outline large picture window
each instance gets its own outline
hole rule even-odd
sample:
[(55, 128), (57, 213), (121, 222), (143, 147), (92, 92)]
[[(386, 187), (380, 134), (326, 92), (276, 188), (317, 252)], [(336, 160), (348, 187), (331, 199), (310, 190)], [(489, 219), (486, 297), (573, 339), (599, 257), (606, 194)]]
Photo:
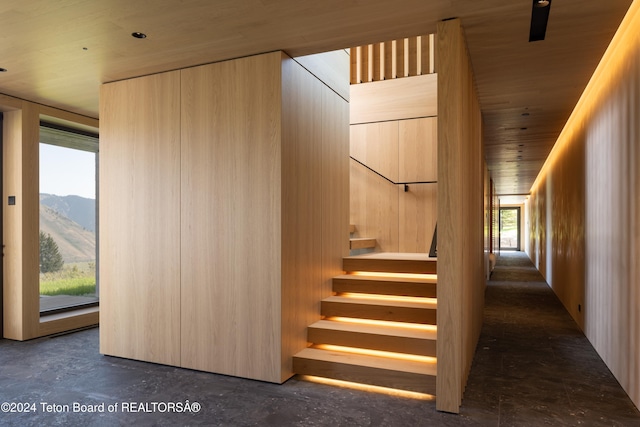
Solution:
[(42, 123), (40, 130), (39, 168), (40, 200), (40, 315), (75, 309), (82, 306), (97, 305), (99, 292), (97, 276), (97, 171), (98, 139), (96, 135), (85, 134), (60, 128)]

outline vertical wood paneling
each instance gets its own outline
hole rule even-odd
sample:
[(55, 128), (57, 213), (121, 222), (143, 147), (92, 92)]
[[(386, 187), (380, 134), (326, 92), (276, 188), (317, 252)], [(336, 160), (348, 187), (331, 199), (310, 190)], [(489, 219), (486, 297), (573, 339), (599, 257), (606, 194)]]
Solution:
[(399, 168), (399, 181), (404, 182), (427, 181), (437, 181), (437, 117), (429, 117), (410, 120), (403, 120), (399, 122), (398, 154)]
[(101, 89), (100, 212), (100, 308), (101, 312), (100, 351), (105, 354), (173, 365), (180, 365), (180, 116), (180, 72), (172, 72), (104, 85)]
[(398, 148), (398, 121), (384, 122), (370, 123), (359, 125), (352, 125), (350, 128), (350, 155), (354, 158), (368, 166), (394, 182), (398, 182), (398, 157), (399, 153)]
[(640, 195), (638, 189), (640, 162), (637, 145), (640, 134), (640, 37), (636, 29), (640, 23), (640, 3), (634, 2), (618, 32), (561, 135), (543, 171), (536, 181), (528, 204), (530, 224), (530, 249), (532, 258), (576, 322), (583, 327), (586, 336), (636, 405), (640, 407), (640, 334), (638, 252), (640, 221)]
[(282, 110), (283, 122), (282, 149), (282, 256), (281, 265), (282, 273), (281, 316), (282, 340), (282, 381), (292, 375), (292, 356), (307, 346), (306, 327), (318, 319), (323, 277), (322, 272), (322, 172), (322, 128), (321, 124), (322, 110), (323, 85), (292, 61), (285, 60), (283, 64)]
[(280, 189), (281, 177), (280, 52), (182, 70), (182, 148), (181, 181), (182, 185), (181, 220), (182, 366), (190, 368), (276, 382), (280, 382), (280, 332), (281, 194)]
[(390, 183), (354, 161), (351, 161), (350, 174), (350, 223), (357, 225), (359, 235), (364, 237), (375, 236), (377, 243), (376, 250), (388, 252), (398, 252), (399, 248), (398, 235), (398, 202), (399, 190), (397, 186)]
[(350, 198), (349, 175), (349, 104), (327, 88), (323, 88), (322, 105), (322, 249), (322, 278), (321, 299), (332, 295), (332, 278), (337, 275), (342, 274), (342, 257), (349, 255), (349, 202)]
[(416, 76), (410, 79), (395, 79), (359, 85), (351, 85), (350, 108), (351, 124), (396, 120), (411, 119), (419, 117), (432, 117), (438, 115), (437, 104), (437, 75), (431, 73), (430, 75)]
[(483, 292), (484, 287), (482, 230), (483, 213), (482, 196), (483, 192), (481, 122), (481, 116), (473, 81), (473, 76), (466, 49), (460, 21), (456, 19), (443, 22), (438, 25), (438, 50), (441, 60), (438, 84), (438, 262), (438, 340), (437, 409), (449, 412), (458, 412), (467, 376), (482, 322)]
[(416, 253), (429, 253), (437, 218), (437, 185), (431, 184), (417, 184), (409, 186), (409, 191), (405, 192), (401, 185), (398, 187), (399, 213), (399, 252)]
[[(3, 315), (4, 337), (21, 341), (39, 336), (39, 180), (39, 118), (37, 106), (27, 102), (21, 102), (21, 109), (4, 113), (3, 128), (3, 201), (4, 259), (4, 279), (3, 284), (4, 306)], [(6, 201), (8, 196), (16, 196), (16, 205), (8, 206)]]

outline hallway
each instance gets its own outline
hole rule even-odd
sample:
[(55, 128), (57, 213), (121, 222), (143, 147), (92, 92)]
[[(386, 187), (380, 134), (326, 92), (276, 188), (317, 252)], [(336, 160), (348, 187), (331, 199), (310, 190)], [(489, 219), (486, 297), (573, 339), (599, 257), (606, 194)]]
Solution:
[[(98, 328), (21, 343), (4, 340), (0, 341), (0, 402), (35, 403), (36, 413), (0, 413), (0, 425), (19, 426), (62, 425), (102, 426), (125, 425), (151, 426), (198, 425), (242, 426), (523, 426), (550, 425), (625, 426), (640, 425), (640, 415), (593, 349), (524, 254), (503, 252), (487, 289), (484, 324), (460, 414), (454, 415), (436, 412), (434, 401), (423, 401), (338, 388), (292, 379), (282, 385), (278, 385), (105, 356), (98, 354)], [(187, 402), (201, 404), (201, 410), (192, 413), (142, 412), (155, 402)], [(105, 404), (105, 411), (73, 413), (73, 402), (89, 405)], [(48, 413), (43, 409), (65, 409), (63, 405), (69, 405), (69, 412)], [(118, 410), (110, 414), (106, 408), (119, 404)], [(42, 407), (44, 402), (62, 407)]]
[(640, 425), (640, 414), (601, 359), (524, 252), (511, 252), (503, 251), (499, 257), (485, 295), (484, 325), (476, 351), (462, 408), (462, 414), (474, 420), (485, 420), (483, 425), (513, 426), (572, 425), (619, 426)]

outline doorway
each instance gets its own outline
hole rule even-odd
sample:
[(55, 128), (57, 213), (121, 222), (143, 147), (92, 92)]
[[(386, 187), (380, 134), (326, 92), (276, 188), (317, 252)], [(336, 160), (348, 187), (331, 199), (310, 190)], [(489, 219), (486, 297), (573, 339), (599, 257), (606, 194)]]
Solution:
[(500, 222), (499, 226), (500, 234), (500, 250), (505, 250), (520, 251), (521, 247), (520, 243), (521, 239), (520, 219), (521, 211), (521, 207), (500, 207), (500, 214), (499, 218)]

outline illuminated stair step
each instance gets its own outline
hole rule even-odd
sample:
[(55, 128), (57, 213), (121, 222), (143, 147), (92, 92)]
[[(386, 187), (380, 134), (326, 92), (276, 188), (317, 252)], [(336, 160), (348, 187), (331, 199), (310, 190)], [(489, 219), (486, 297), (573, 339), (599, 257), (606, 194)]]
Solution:
[(436, 304), (430, 301), (420, 302), (394, 301), (387, 301), (379, 299), (359, 298), (339, 296), (332, 296), (321, 301), (321, 314), (326, 317), (345, 317), (391, 321), (427, 324), (436, 324)]
[(435, 394), (436, 380), (436, 364), (415, 361), (401, 360), (375, 356), (354, 354), (338, 351), (325, 350), (314, 348), (306, 348), (293, 357), (293, 371), (299, 374), (316, 376), (398, 389), (430, 394)]
[(433, 330), (410, 329), (399, 326), (366, 325), (326, 320), (321, 320), (308, 327), (308, 341), (317, 344), (327, 344), (383, 351), (436, 357), (436, 338), (437, 332)]
[(405, 253), (372, 253), (368, 254), (347, 257), (343, 258), (343, 269), (348, 272), (360, 271), (371, 272), (410, 273), (436, 274), (437, 270), (437, 258), (429, 258), (427, 254)]
[(425, 278), (401, 278), (387, 277), (372, 275), (341, 275), (333, 278), (333, 291), (340, 293), (348, 292), (359, 293), (365, 293), (389, 295), (398, 295), (436, 298), (437, 279), (435, 277)]

